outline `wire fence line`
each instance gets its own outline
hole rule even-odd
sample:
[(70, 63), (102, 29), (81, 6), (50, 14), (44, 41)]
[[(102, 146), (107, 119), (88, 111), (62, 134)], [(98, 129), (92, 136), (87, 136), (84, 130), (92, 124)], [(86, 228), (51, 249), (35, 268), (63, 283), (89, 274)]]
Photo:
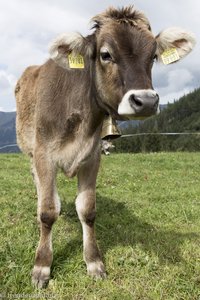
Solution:
[[(154, 135), (163, 135), (170, 136), (174, 135), (172, 136), (179, 135), (200, 135), (200, 132), (184, 132), (180, 133), (176, 132), (164, 133), (166, 132), (162, 132), (160, 133), (139, 133), (129, 134), (121, 135), (120, 139), (121, 138), (124, 138), (137, 136)], [(18, 147), (18, 145), (16, 144), (9, 144), (7, 145), (2, 146), (1, 145), (0, 150), (7, 148), (14, 147)]]
[(3, 149), (11, 147), (18, 147), (18, 145), (16, 144), (12, 144), (8, 145), (5, 145), (1, 147), (0, 146), (0, 150)]
[(172, 136), (177, 135), (200, 135), (200, 132), (188, 133), (190, 132), (176, 133), (177, 132), (171, 133), (172, 132), (168, 133), (164, 133), (160, 132), (162, 133), (140, 133), (130, 134), (122, 135), (121, 138), (127, 137), (138, 136), (153, 135), (165, 135), (167, 136), (174, 135)]

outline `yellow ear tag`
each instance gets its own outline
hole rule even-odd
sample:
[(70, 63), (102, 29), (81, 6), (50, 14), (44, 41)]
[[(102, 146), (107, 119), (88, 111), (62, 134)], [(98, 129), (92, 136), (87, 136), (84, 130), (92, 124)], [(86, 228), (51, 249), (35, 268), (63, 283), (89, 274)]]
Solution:
[(175, 49), (177, 48), (171, 48), (166, 50), (162, 53), (161, 57), (164, 64), (167, 65), (172, 63), (180, 59), (180, 57), (177, 50)]
[(69, 54), (68, 57), (69, 67), (72, 69), (83, 69), (84, 67), (84, 60), (83, 55), (82, 57), (79, 53), (78, 55)]

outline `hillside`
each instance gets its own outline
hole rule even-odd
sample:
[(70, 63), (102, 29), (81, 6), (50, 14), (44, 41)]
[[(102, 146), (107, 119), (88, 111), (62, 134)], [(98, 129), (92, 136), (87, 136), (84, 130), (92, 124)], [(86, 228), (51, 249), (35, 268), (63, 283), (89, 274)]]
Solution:
[(15, 122), (16, 113), (14, 112), (1, 112), (0, 110), (0, 128), (7, 128), (11, 126), (12, 128), (13, 122)]
[[(0, 112), (0, 148), (6, 146), (4, 145), (16, 144), (16, 140), (15, 123), (16, 113), (14, 112)], [(8, 147), (10, 148), (6, 148), (0, 149), (0, 152), (18, 152), (18, 147)]]
[[(116, 147), (117, 151), (129, 151), (133, 152), (150, 151), (200, 151), (200, 135), (190, 135), (189, 133), (198, 133), (200, 130), (200, 88), (199, 88), (181, 98), (172, 104), (168, 104), (167, 108), (161, 111), (161, 113), (157, 116), (152, 117), (144, 121), (139, 123), (137, 127), (131, 124), (122, 132), (125, 134), (133, 134), (152, 133), (149, 135), (137, 136), (116, 141)], [(158, 133), (188, 133), (183, 135), (158, 135)]]

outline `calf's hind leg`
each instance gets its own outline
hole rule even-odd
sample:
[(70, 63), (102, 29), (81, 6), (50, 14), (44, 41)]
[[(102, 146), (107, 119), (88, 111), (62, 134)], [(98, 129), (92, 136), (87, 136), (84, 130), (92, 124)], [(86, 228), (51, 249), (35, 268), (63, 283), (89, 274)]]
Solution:
[(95, 192), (96, 184), (96, 180), (97, 174), (99, 167), (99, 153), (97, 158), (96, 156), (83, 166), (80, 170), (78, 174), (78, 195), (76, 201), (76, 209), (82, 226), (83, 234), (83, 243), (84, 259), (86, 263), (87, 267), (87, 273), (93, 277), (100, 278), (105, 278), (106, 276), (105, 270), (97, 244), (95, 235), (94, 226), (96, 210), (96, 190)]
[(50, 276), (50, 269), (52, 262), (53, 258), (52, 245), (51, 232), (53, 224), (56, 220), (60, 212), (60, 202), (57, 193), (55, 184), (56, 170), (52, 163), (46, 159), (44, 154), (35, 154), (34, 159), (33, 166), (34, 176), (37, 189), (38, 197), (38, 207), (37, 211), (38, 221), (40, 228), (40, 238), (35, 257), (35, 262), (32, 274), (32, 281), (35, 286), (39, 288), (42, 288), (46, 286), (49, 280)]

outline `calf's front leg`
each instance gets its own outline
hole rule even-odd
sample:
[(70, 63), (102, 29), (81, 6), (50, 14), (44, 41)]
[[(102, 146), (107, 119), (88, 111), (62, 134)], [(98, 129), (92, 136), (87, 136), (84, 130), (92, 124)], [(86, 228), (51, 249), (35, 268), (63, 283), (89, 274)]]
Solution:
[(52, 245), (52, 233), (51, 233), (53, 224), (56, 220), (60, 212), (60, 203), (59, 198), (57, 194), (55, 183), (55, 179), (56, 173), (55, 167), (42, 155), (36, 155), (33, 166), (35, 182), (36, 184), (38, 196), (38, 209), (37, 213), (38, 217), (38, 221), (40, 229), (40, 238), (35, 257), (35, 262), (32, 274), (32, 282), (37, 288), (42, 288), (46, 286), (49, 280), (50, 276), (50, 269), (52, 262), (53, 258)]
[(100, 154), (98, 153), (88, 162), (81, 168), (78, 174), (78, 195), (76, 201), (76, 208), (80, 222), (81, 222), (83, 233), (83, 242), (84, 260), (87, 266), (87, 273), (93, 277), (100, 278), (105, 278), (106, 274), (103, 262), (97, 244), (95, 234), (94, 226), (96, 211), (96, 190), (95, 192), (96, 184), (96, 179), (99, 167)]

